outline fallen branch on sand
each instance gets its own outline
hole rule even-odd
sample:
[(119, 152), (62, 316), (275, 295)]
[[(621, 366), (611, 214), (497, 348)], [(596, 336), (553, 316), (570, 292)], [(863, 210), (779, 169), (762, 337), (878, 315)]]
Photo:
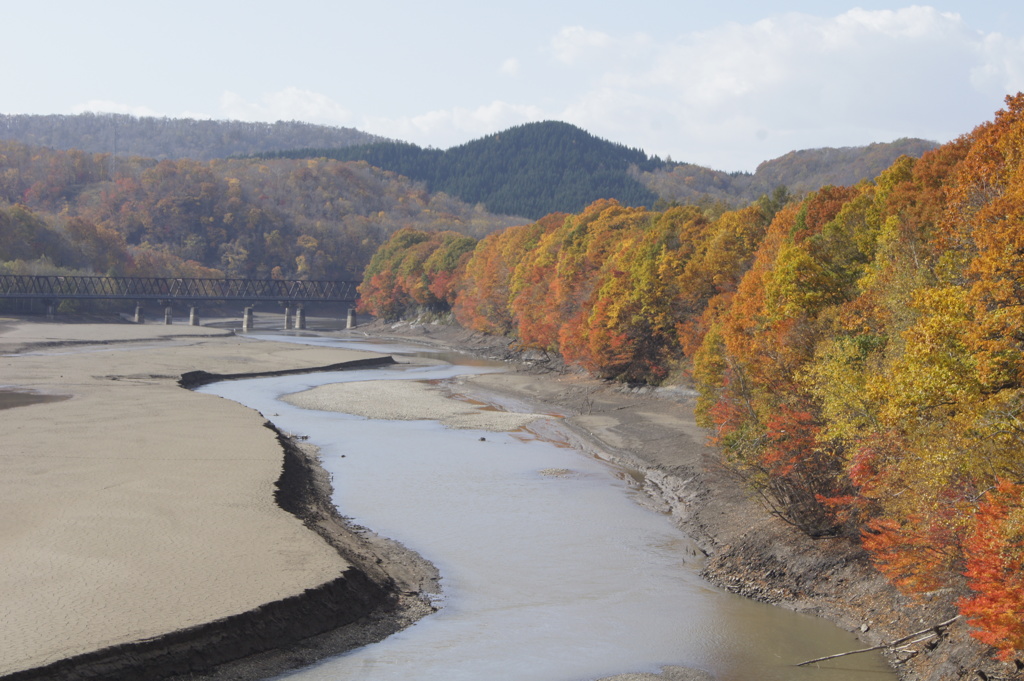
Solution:
[(894, 648), (921, 636), (918, 640), (912, 642), (917, 643), (933, 637), (941, 636), (943, 632), (947, 627), (960, 618), (960, 614), (950, 619), (919, 631), (913, 633), (896, 640), (870, 647), (831, 655), (805, 661), (798, 664), (795, 666), (802, 666), (846, 656), (851, 655), (885, 649)]

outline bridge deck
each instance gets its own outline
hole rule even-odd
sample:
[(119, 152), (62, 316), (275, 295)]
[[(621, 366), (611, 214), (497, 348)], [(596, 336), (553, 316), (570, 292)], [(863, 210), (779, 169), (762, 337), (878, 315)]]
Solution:
[(68, 299), (120, 299), (138, 301), (152, 300), (165, 301), (241, 301), (254, 303), (264, 301), (299, 303), (312, 302), (352, 302), (356, 300), (358, 281), (318, 281), (135, 277), (67, 276), (0, 275), (0, 298), (57, 300)]

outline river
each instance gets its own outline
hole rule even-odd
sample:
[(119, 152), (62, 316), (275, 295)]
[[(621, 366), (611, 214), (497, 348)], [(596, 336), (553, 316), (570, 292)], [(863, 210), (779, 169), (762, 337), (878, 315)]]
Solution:
[[(585, 681), (630, 672), (657, 672), (667, 664), (702, 670), (723, 681), (885, 681), (896, 678), (878, 654), (849, 656), (818, 667), (794, 667), (802, 660), (861, 647), (853, 636), (824, 621), (739, 597), (711, 586), (699, 577), (691, 543), (665, 516), (649, 509), (628, 473), (605, 461), (525, 432), (503, 433), (447, 428), (433, 421), (380, 421), (336, 413), (299, 409), (277, 398), (324, 384), (353, 381), (441, 381), (464, 375), (503, 370), (500, 365), (444, 355), (446, 363), (227, 382), (202, 388), (256, 409), (285, 431), (304, 435), (321, 449), (322, 463), (333, 477), (335, 503), (343, 515), (422, 554), (440, 569), (443, 591), (435, 596), (439, 611), (388, 639), (282, 677), (294, 681), (360, 680), (371, 681)], [(399, 358), (425, 354), (413, 347), (349, 344), (333, 339), (288, 338), (294, 341), (385, 351)]]

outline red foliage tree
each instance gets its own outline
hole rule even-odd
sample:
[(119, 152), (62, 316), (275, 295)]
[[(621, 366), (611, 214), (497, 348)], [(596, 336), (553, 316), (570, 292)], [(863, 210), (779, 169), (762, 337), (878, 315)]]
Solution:
[(965, 543), (967, 559), (965, 574), (972, 594), (960, 600), (960, 610), (977, 629), (972, 633), (976, 638), (998, 649), (1000, 658), (1008, 660), (1018, 651), (1024, 649), (1024, 486), (1004, 480), (999, 482), (996, 488), (988, 493), (975, 514), (972, 532), (968, 536)]

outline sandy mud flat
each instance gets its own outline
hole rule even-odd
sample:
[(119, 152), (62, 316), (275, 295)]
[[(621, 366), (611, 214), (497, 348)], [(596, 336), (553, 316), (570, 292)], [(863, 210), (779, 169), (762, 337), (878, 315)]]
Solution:
[[(319, 589), (321, 599), (349, 600), (354, 617), (365, 617), (394, 597), (395, 586), (388, 575), (359, 573), (342, 555), (346, 550), (330, 544), (279, 503), (283, 465), (282, 442), (261, 415), (227, 400), (182, 389), (177, 382), (183, 373), (201, 369), (227, 374), (316, 367), (378, 356), (368, 353), (251, 340), (217, 329), (154, 325), (19, 323), (7, 319), (0, 327), (0, 386), (9, 395), (62, 396), (64, 400), (7, 400), (14, 407), (0, 410), (0, 466), (0, 678), (76, 678), (80, 671), (59, 662), (70, 659), (93, 665), (103, 678), (140, 678), (197, 672), (242, 643), (224, 644), (225, 651), (210, 653), (210, 636), (224, 638), (227, 628), (244, 632), (256, 650), (286, 642), (268, 620), (281, 619)], [(131, 653), (156, 665), (147, 672), (139, 665), (93, 654), (180, 631), (191, 632), (179, 640)], [(293, 506), (309, 502), (308, 490), (293, 489)], [(357, 560), (372, 549), (348, 546), (347, 552)], [(266, 604), (292, 603), (276, 614)], [(232, 617), (234, 623), (205, 630)]]

